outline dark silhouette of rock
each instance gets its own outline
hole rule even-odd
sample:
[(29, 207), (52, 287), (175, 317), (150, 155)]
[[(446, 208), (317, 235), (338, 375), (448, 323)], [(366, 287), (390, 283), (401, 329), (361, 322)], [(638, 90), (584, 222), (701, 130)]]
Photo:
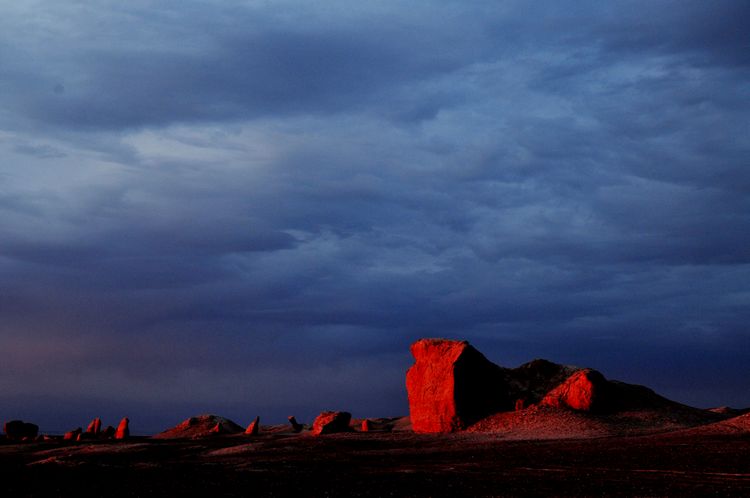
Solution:
[(518, 399), (515, 404), (515, 408), (514, 406), (515, 411), (519, 411), (524, 409), (525, 407), (525, 400), (523, 399)]
[(351, 415), (349, 412), (335, 411), (327, 411), (322, 413), (314, 420), (312, 432), (317, 435), (343, 432), (347, 432), (351, 430), (349, 426), (351, 419)]
[(256, 416), (256, 417), (252, 423), (248, 425), (248, 426), (245, 431), (245, 434), (254, 436), (259, 434), (259, 427), (260, 429), (259, 420), (259, 416)]
[(126, 439), (130, 436), (129, 425), (129, 419), (125, 416), (120, 422), (115, 432), (114, 437), (115, 439), (120, 440)]
[(37, 437), (39, 429), (37, 425), (19, 420), (13, 420), (5, 423), (3, 429), (8, 439), (20, 441), (25, 440), (32, 440)]
[(234, 434), (244, 432), (244, 429), (232, 421), (223, 417), (212, 415), (202, 415), (195, 417), (191, 417), (174, 427), (154, 436), (154, 438), (160, 438), (164, 439), (175, 438), (189, 438), (204, 437), (219, 434)]
[(78, 440), (78, 436), (83, 432), (83, 429), (80, 427), (65, 433), (63, 437), (63, 440), (69, 440), (76, 441)]
[(101, 429), (101, 419), (97, 417), (91, 421), (86, 430), (86, 433), (91, 434), (97, 435), (100, 433)]
[(294, 432), (297, 433), (301, 432), (304, 428), (303, 425), (299, 424), (294, 416), (290, 416), (289, 415), (288, 420), (291, 425)]
[(114, 427), (110, 425), (111, 426), (107, 426), (104, 430), (103, 429), (100, 435), (100, 438), (105, 439), (113, 439), (116, 431)]

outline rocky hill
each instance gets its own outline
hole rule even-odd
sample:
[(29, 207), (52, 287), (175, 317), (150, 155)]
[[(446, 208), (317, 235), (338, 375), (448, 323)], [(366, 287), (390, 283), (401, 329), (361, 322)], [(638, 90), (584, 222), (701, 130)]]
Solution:
[[(451, 432), (465, 429), (488, 417), (495, 416), (496, 426), (508, 428), (517, 417), (502, 414), (534, 409), (525, 420), (533, 419), (535, 424), (554, 423), (550, 418), (554, 410), (572, 412), (608, 418), (600, 422), (607, 427), (616, 422), (617, 414), (636, 413), (640, 414), (626, 423), (648, 424), (648, 420), (659, 420), (658, 426), (682, 427), (716, 421), (726, 416), (686, 406), (660, 396), (647, 387), (608, 380), (599, 372), (593, 369), (558, 364), (542, 359), (536, 359), (517, 368), (507, 368), (494, 364), (467, 342), (442, 339), (421, 339), (410, 347), (416, 363), (407, 372), (406, 384), (409, 400), (411, 421), (415, 432)], [(487, 422), (474, 427), (493, 427), (492, 423)], [(579, 417), (565, 416), (565, 420), (579, 421)], [(646, 414), (642, 412), (660, 412), (662, 415)]]

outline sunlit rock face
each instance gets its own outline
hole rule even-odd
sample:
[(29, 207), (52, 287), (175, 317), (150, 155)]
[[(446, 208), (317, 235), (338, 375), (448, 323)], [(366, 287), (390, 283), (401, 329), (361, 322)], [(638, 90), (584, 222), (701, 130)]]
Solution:
[(589, 369), (584, 369), (576, 372), (558, 386), (552, 390), (542, 399), (541, 404), (558, 408), (568, 408), (579, 411), (592, 412), (606, 411), (609, 407), (608, 396), (608, 383), (602, 374), (595, 370)]
[(450, 432), (462, 429), (483, 417), (514, 405), (515, 399), (511, 402), (504, 376), (504, 369), (490, 362), (466, 341), (457, 341), (441, 339), (422, 339), (411, 345), (411, 352), (415, 359), (415, 364), (407, 371), (406, 383), (409, 401), (411, 422), (415, 432)]
[(259, 434), (260, 424), (259, 422), (260, 420), (259, 416), (256, 416), (256, 417), (248, 426), (245, 431), (246, 436), (247, 435), (252, 435), (254, 436)]
[(349, 412), (331, 411), (327, 411), (321, 413), (315, 420), (313, 424), (312, 432), (317, 435), (343, 432), (347, 432), (351, 430), (349, 425), (351, 420), (351, 415)]
[(115, 439), (126, 439), (130, 436), (129, 425), (129, 419), (126, 417), (121, 420), (115, 433)]

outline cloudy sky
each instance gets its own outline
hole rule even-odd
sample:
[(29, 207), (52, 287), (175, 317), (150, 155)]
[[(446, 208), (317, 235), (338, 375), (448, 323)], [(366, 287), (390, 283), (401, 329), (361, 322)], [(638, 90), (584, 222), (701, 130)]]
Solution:
[(270, 423), (293, 413), (306, 422), (322, 409), (347, 409), (357, 416), (389, 416), (407, 413), (404, 374), (411, 362), (407, 345), (424, 336), (468, 339), (495, 362), (512, 367), (536, 357), (598, 368), (608, 377), (651, 386), (667, 397), (699, 406), (750, 406), (750, 37), (750, 6), (745, 1), (485, 1), (111, 1), (1, 0), (0, 17), (0, 419), (29, 418), (48, 430), (66, 430), (101, 415), (107, 425), (128, 414), (136, 431), (154, 432), (200, 412), (219, 413), (246, 425), (256, 414)]

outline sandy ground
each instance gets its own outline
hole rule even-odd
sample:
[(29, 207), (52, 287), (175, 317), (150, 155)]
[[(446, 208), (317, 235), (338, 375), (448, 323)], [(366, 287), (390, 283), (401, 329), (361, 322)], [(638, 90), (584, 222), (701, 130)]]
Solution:
[(309, 434), (265, 433), (257, 437), (240, 435), (164, 440), (138, 438), (123, 442), (66, 443), (58, 441), (0, 445), (0, 478), (4, 496), (81, 496), (297, 496), (301, 497), (474, 496), (750, 496), (750, 432), (727, 433), (682, 431), (642, 436), (616, 436), (558, 439), (514, 440), (497, 433), (464, 433), (453, 435), (423, 435), (404, 432), (354, 433), (316, 437)]

